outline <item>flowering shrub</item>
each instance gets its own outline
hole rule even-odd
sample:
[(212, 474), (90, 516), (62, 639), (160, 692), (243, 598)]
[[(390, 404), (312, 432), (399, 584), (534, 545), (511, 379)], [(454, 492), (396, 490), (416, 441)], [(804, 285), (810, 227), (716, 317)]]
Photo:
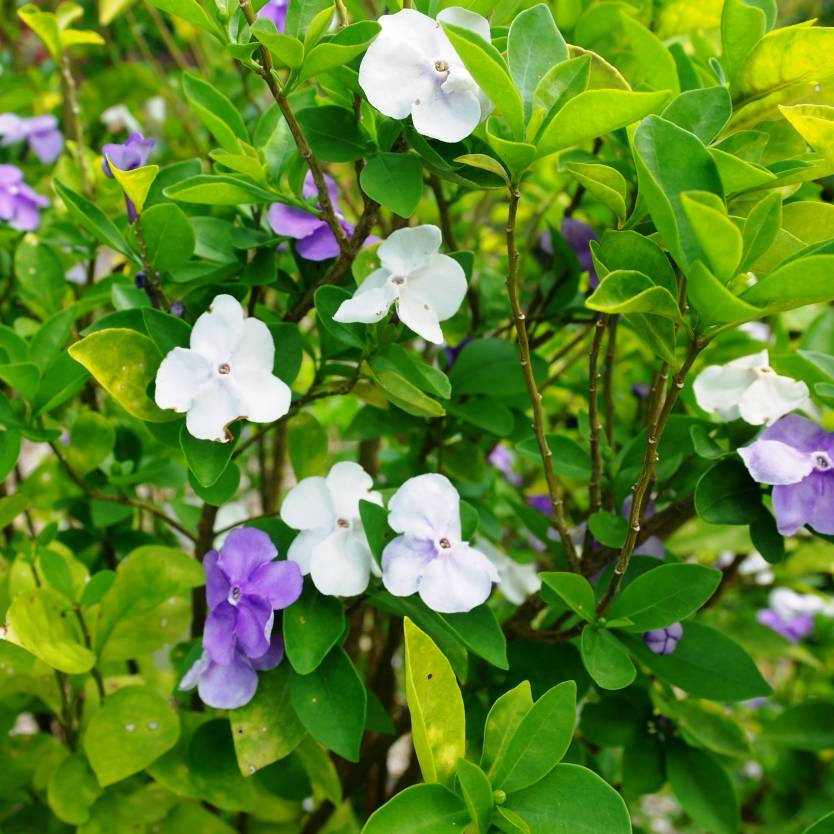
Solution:
[(793, 17), (794, 4), (763, 0), (529, 3), (317, 0), (102, 0), (5, 6), (0, 79), (0, 529), (0, 828), (5, 832), (193, 834), (830, 834), (834, 829), (834, 308), (834, 29)]

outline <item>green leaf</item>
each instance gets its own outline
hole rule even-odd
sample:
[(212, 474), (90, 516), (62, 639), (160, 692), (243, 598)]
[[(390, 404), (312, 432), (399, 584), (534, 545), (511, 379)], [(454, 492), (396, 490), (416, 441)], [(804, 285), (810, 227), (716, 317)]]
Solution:
[(699, 315), (703, 325), (727, 324), (738, 323), (756, 319), (763, 315), (763, 311), (759, 308), (747, 303), (736, 296), (722, 283), (709, 270), (702, 262), (697, 262), (688, 270), (687, 295), (688, 299)]
[(369, 142), (363, 133), (352, 111), (333, 105), (320, 105), (299, 110), (296, 117), (315, 155), (323, 162), (353, 162), (365, 156), (368, 150)]
[(738, 459), (732, 457), (717, 461), (700, 477), (695, 490), (695, 510), (703, 520), (713, 524), (750, 524), (758, 518), (761, 511), (761, 488), (751, 477), (745, 465)]
[(781, 196), (777, 191), (769, 194), (754, 206), (745, 220), (742, 233), (743, 239), (743, 257), (738, 271), (743, 272), (753, 267), (756, 262), (771, 246), (782, 225), (782, 203)]
[(826, 302), (834, 299), (834, 288), (830, 279), (831, 271), (834, 266), (834, 255), (813, 255), (788, 262), (760, 280), (740, 296), (740, 301), (762, 308), (761, 315), (784, 311), (811, 304)]
[(427, 395), (397, 372), (392, 370), (382, 369), (376, 360), (371, 360), (372, 371), (368, 371), (369, 378), (378, 385), (390, 402), (407, 413), (419, 417), (440, 417), (445, 414), (445, 410), (441, 404)]
[[(524, 142), (514, 141), (504, 137), (501, 133), (507, 133), (506, 129), (497, 117), (489, 117), (486, 123), (486, 130), (487, 140), (490, 146), (498, 155), (516, 179), (532, 164), (536, 156), (536, 150), (534, 145)], [(492, 158), (481, 154), (468, 154), (457, 158), (456, 161), (466, 162), (475, 157), (478, 161), (472, 161), (468, 163), (490, 170), (506, 180), (506, 175), (501, 165), (491, 165), (485, 161)]]
[(160, 353), (165, 356), (176, 347), (189, 347), (191, 329), (186, 322), (175, 316), (150, 307), (144, 307), (141, 312), (142, 318), (146, 331), (157, 347)]
[(83, 754), (75, 753), (68, 756), (52, 771), (47, 787), (47, 800), (50, 808), (58, 819), (72, 825), (81, 825), (88, 820), (91, 806), (102, 792), (96, 778)]
[(818, 700), (790, 706), (772, 721), (766, 724), (761, 740), (793, 749), (813, 752), (834, 749), (834, 703)]
[(455, 158), (455, 163), (465, 164), (494, 174), (499, 177), (509, 186), (510, 181), (506, 171), (501, 163), (496, 159), (489, 155), (481, 153), (470, 153), (461, 155)]
[(83, 739), (84, 750), (100, 785), (105, 787), (141, 771), (177, 744), (180, 731), (179, 718), (166, 699), (146, 686), (126, 686), (106, 698), (89, 723)]
[(298, 39), (287, 34), (279, 33), (273, 22), (265, 18), (258, 18), (251, 28), (251, 34), (264, 46), (269, 50), (278, 65), (296, 69), (300, 67), (304, 59), (304, 45)]
[(492, 44), (485, 41), (477, 34), (461, 27), (448, 24), (442, 24), (443, 29), (467, 69), (477, 84), (492, 103), (498, 113), (503, 116), (517, 141), (524, 138), (524, 105), (520, 94), (513, 82), (508, 67), (500, 53)]
[(392, 344), (379, 351), (378, 356), (390, 361), (393, 367), (410, 382), (427, 393), (446, 399), (451, 396), (451, 385), (448, 378), (441, 370), (430, 365), (421, 360), (418, 356), (397, 344)]
[(205, 126), (223, 148), (232, 154), (239, 153), (241, 148), (238, 141), (249, 142), (249, 136), (243, 119), (228, 97), (197, 75), (186, 72), (183, 76), (183, 87), (186, 98)]
[(678, 743), (672, 743), (667, 752), (667, 769), (670, 786), (684, 810), (698, 826), (716, 834), (737, 834), (740, 826), (740, 813), (734, 788), (728, 774), (720, 764), (707, 752)]
[[(59, 313), (66, 290), (65, 270), (55, 251), (48, 245), (27, 235), (22, 238), (14, 253), (14, 270), (21, 301), (44, 321)], [(23, 343), (24, 350), (16, 358), (10, 354), (9, 359), (13, 361), (19, 361), (26, 358), (25, 343)]]
[(736, 273), (742, 258), (743, 244), (742, 233), (727, 215), (726, 209), (721, 198), (714, 194), (699, 192), (689, 192), (681, 195), (681, 204), (692, 231), (713, 273), (726, 284)]
[(821, 819), (805, 830), (802, 834), (834, 834), (834, 811)]
[(283, 634), (286, 654), (295, 671), (302, 675), (307, 675), (318, 667), (345, 632), (345, 618), (342, 604), (337, 598), (321, 594), (314, 587), (311, 582), (307, 582), (300, 598), (283, 613)]
[(640, 272), (629, 270), (617, 270), (607, 274), (591, 296), (587, 299), (586, 304), (589, 308), (608, 314), (617, 314), (640, 313), (668, 318), (676, 323), (682, 319), (677, 301), (665, 287), (658, 286), (646, 275)]
[(559, 764), (544, 778), (536, 784), (521, 791), (509, 795), (503, 809), (516, 814), (529, 826), (530, 834), (611, 834), (631, 834), (631, 824), (627, 808), (622, 798), (604, 779), (586, 768), (571, 764)]
[(179, 202), (224, 206), (233, 206), (245, 204), (261, 204), (275, 202), (279, 195), (273, 193), (243, 179), (226, 175), (213, 175), (201, 174), (178, 181), (163, 190), (164, 195)]
[(691, 133), (658, 116), (649, 116), (637, 129), (634, 136), (634, 144), (640, 192), (664, 243), (678, 264), (686, 271), (696, 261), (704, 258), (681, 202), (681, 194), (690, 191), (703, 191), (722, 196), (723, 188), (718, 170), (712, 157), (698, 138)]
[(125, 195), (133, 205), (137, 213), (142, 213), (148, 195), (159, 169), (159, 165), (147, 165), (129, 170), (123, 170), (111, 164), (110, 168), (114, 178), (120, 185)]
[[(566, 436), (547, 435), (546, 440), (548, 447), (552, 453), (553, 466), (556, 473), (565, 477), (577, 480), (586, 480), (590, 477), (591, 469), (591, 462), (589, 453), (573, 439)], [(516, 445), (516, 449), (522, 454), (532, 458), (540, 459), (540, 452), (536, 437), (529, 437)]]
[(408, 617), (404, 619), (406, 696), (412, 723), (412, 739), (424, 781), (451, 784), (458, 760), (465, 756), (465, 721), (463, 701), (451, 665), (429, 636), (415, 625)]
[(386, 208), (405, 218), (411, 217), (416, 209), (422, 193), (423, 182), (421, 161), (416, 155), (397, 153), (380, 153), (368, 159), (360, 174), (360, 185), (365, 194)]
[(593, 588), (585, 577), (578, 574), (566, 572), (541, 572), (539, 576), (543, 584), (552, 590), (576, 613), (588, 622), (595, 621), (596, 602)]
[(470, 819), (465, 803), (449, 789), (439, 784), (423, 784), (412, 786), (398, 793), (384, 805), (374, 812), (362, 830), (363, 834), (444, 834), (459, 830), (463, 831)]
[(395, 534), (389, 527), (387, 521), (387, 512), (384, 507), (362, 498), (359, 503), (359, 511), (363, 530), (372, 553), (377, 563), (381, 564), (382, 551)]
[(711, 143), (718, 135), (729, 120), (732, 113), (732, 104), (730, 95), (725, 86), (715, 86), (699, 89), (687, 90), (675, 98), (663, 111), (661, 115), (666, 119), (695, 134), (705, 145)]
[(583, 664), (595, 683), (603, 689), (615, 690), (624, 688), (633, 682), (636, 676), (636, 669), (625, 647), (610, 631), (589, 624), (582, 631), (580, 647)]
[(18, 644), (56, 670), (73, 674), (88, 672), (95, 664), (95, 655), (85, 645), (79, 622), (66, 599), (51, 588), (41, 587), (19, 592), (13, 600), (6, 615), (6, 621), (9, 628), (7, 639)]
[(591, 54), (583, 54), (558, 64), (550, 69), (540, 81), (534, 92), (533, 101), (534, 112), (529, 124), (527, 134), (528, 138), (537, 135), (567, 101), (587, 89), (589, 83), (592, 60)]
[(195, 238), (192, 227), (186, 215), (175, 204), (163, 203), (152, 206), (142, 213), (140, 220), (142, 234), (150, 263), (155, 269), (161, 272), (172, 271), (188, 262), (194, 250)]
[(607, 547), (620, 548), (625, 542), (628, 530), (628, 520), (621, 515), (617, 515), (604, 511), (599, 511), (592, 514), (588, 520), (589, 529), (596, 540)]
[(500, 755), (492, 764), (489, 773), (493, 786), (508, 793), (513, 793), (535, 784), (546, 776), (565, 754), (572, 740), (576, 717), (576, 685), (574, 681), (565, 681), (542, 695), (524, 716)]
[(674, 653), (664, 656), (653, 654), (640, 639), (629, 635), (622, 635), (633, 654), (662, 680), (696, 697), (719, 701), (740, 701), (770, 694), (770, 687), (761, 675), (751, 658), (741, 646), (723, 633), (701, 623), (690, 621), (685, 624), (683, 636)]
[(734, 719), (723, 712), (720, 707), (708, 702), (701, 702), (691, 698), (684, 700), (676, 701), (674, 705), (674, 716), (683, 732), (686, 740), (693, 740), (695, 744), (724, 756), (745, 757), (750, 754), (750, 745), (744, 730)]
[(183, 424), (179, 433), (179, 442), (189, 469), (193, 474), (197, 482), (204, 487), (209, 487), (216, 483), (227, 468), (232, 458), (236, 442), (218, 443), (194, 438)]
[(365, 326), (358, 323), (347, 324), (334, 321), (333, 317), (343, 301), (351, 298), (351, 293), (343, 288), (334, 286), (322, 286), (315, 291), (314, 300), (318, 322), (328, 333), (340, 342), (363, 350), (365, 346), (364, 334)]
[[(526, 389), (517, 347), (507, 340), (496, 338), (476, 339), (467, 345), (458, 356), (448, 375), (456, 398), (474, 394), (484, 394), (496, 397), (512, 397), (526, 394)], [(538, 356), (534, 355), (533, 362), (536, 379), (543, 378), (547, 374), (546, 365)]]
[(721, 18), (721, 32), (722, 50), (721, 63), (733, 90), (737, 91), (745, 60), (753, 47), (762, 37), (767, 30), (766, 16), (763, 10), (744, 0), (724, 0)]
[(493, 769), (496, 762), (502, 759), (509, 743), (523, 719), (533, 705), (530, 685), (528, 681), (524, 681), (497, 699), (490, 710), (485, 723), (481, 765), (483, 769), (489, 771)]
[(259, 675), (259, 683), (254, 698), (245, 705), (233, 711), (230, 715), (234, 745), (240, 772), (247, 776), (287, 756), (298, 746), (305, 734), (305, 730), (294, 711), (291, 702), (289, 684), (290, 672), (285, 664), (273, 670)]
[(305, 676), (293, 674), (290, 680), (290, 689), (292, 705), (305, 728), (314, 738), (341, 756), (351, 761), (358, 761), (367, 708), (367, 696), (365, 688), (351, 660), (341, 647), (335, 647), (315, 671)]
[(154, 343), (146, 336), (136, 331), (123, 328), (111, 328), (94, 332), (69, 347), (69, 353), (74, 360), (86, 368), (101, 386), (129, 413), (138, 418), (152, 422), (165, 422), (179, 417), (174, 412), (161, 410), (149, 397), (146, 389), (155, 377), (162, 358)]
[(73, 309), (66, 309), (57, 313), (44, 322), (42, 326), (32, 336), (28, 352), (28, 359), (39, 367), (40, 371), (45, 371), (59, 353), (71, 334), (75, 316)]
[(149, 0), (153, 6), (167, 13), (180, 18), (213, 35), (222, 41), (226, 40), (221, 29), (207, 14), (197, 0)]
[(664, 628), (690, 616), (708, 601), (715, 591), (721, 579), (721, 571), (697, 564), (680, 563), (661, 565), (640, 575), (620, 592), (609, 609), (608, 618), (612, 620), (625, 618), (631, 621), (630, 625), (622, 627), (627, 631), (642, 632)]
[(288, 432), (288, 446), (290, 461), (297, 480), (312, 476), (318, 476), (324, 468), (327, 455), (328, 443), (326, 431), (311, 413), (301, 413), (295, 417), (289, 425)]
[(549, 8), (543, 2), (523, 11), (514, 18), (508, 33), (508, 59), (509, 71), (524, 104), (525, 119), (529, 119), (532, 108), (534, 92), (542, 79), (553, 66), (568, 59), (568, 51), (567, 44), (559, 31)]
[(299, 78), (300, 82), (320, 75), (336, 67), (345, 65), (364, 52), (368, 44), (379, 32), (382, 27), (375, 21), (361, 21), (340, 29), (329, 41), (318, 43), (305, 54)]
[(121, 233), (107, 216), (97, 206), (56, 179), (54, 183), (55, 191), (62, 200), (71, 216), (98, 241), (121, 253), (134, 262), (140, 263), (138, 256), (131, 250)]
[(605, 205), (619, 218), (625, 219), (627, 215), (628, 184), (620, 172), (608, 165), (570, 162), (565, 166), (585, 188), (587, 192)]
[(632, 124), (657, 110), (670, 97), (668, 92), (635, 92), (613, 89), (600, 90), (587, 90), (567, 101), (539, 135), (536, 142), (539, 158), (586, 142)]
[[(500, 669), (508, 669), (506, 638), (493, 610), (484, 603), (468, 612), (438, 615), (450, 631), (471, 651)], [(466, 525), (464, 524), (464, 539), (472, 538), (466, 532)], [(462, 503), (461, 512), (463, 518), (465, 505)]]
[(464, 759), (460, 759), (457, 764), (456, 773), (458, 782), (471, 819), (475, 822), (478, 834), (487, 834), (489, 828), (494, 806), (493, 791), (489, 780), (482, 770), (476, 765)]
[(632, 796), (650, 793), (656, 793), (661, 790), (666, 781), (665, 762), (665, 750), (662, 742), (657, 735), (646, 734), (627, 744), (623, 749), (622, 768), (622, 793), (627, 796)]

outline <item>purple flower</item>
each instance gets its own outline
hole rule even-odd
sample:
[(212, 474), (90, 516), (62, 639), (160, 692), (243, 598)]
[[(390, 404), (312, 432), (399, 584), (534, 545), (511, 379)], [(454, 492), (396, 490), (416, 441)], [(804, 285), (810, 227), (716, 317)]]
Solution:
[(63, 149), (63, 136), (57, 126), (56, 116), (48, 115), (26, 118), (10, 113), (0, 114), (0, 146), (6, 147), (20, 142), (27, 141), (31, 149), (40, 160), (46, 164), (54, 162), (60, 155)]
[(221, 665), (213, 661), (206, 650), (184, 676), (179, 686), (180, 690), (188, 690), (197, 687), (200, 699), (209, 706), (220, 709), (235, 709), (244, 705), (251, 700), (257, 690), (258, 680), (257, 672), (269, 670), (276, 667), (283, 660), (284, 650), (282, 637), (277, 633), (272, 635), (269, 650), (259, 658), (251, 659), (238, 649), (234, 652), (231, 662), (226, 665)]
[(302, 576), (297, 563), (288, 561), (273, 561), (278, 552), (267, 534), (257, 529), (244, 527), (231, 531), (220, 551), (209, 551), (204, 558), (207, 598), (210, 611), (205, 624), (203, 644), (210, 660), (223, 667), (235, 663), (236, 653), (241, 653), (251, 660), (259, 658), (268, 653), (274, 620), (274, 610), (286, 608), (298, 599), (302, 589)]
[[(339, 253), (338, 242), (326, 222), (312, 211), (277, 203), (273, 203), (270, 208), (267, 215), (270, 226), (276, 234), (295, 239), (298, 253), (304, 260), (321, 261), (336, 257)], [(307, 173), (301, 195), (308, 200), (315, 198), (318, 193), (311, 173)], [(324, 176), (331, 201), (335, 209), (339, 195), (338, 187), (332, 177)], [(336, 209), (340, 224), (348, 235), (352, 235), (354, 228), (352, 224), (348, 223)]]
[(491, 464), (502, 473), (508, 482), (515, 486), (520, 486), (523, 480), (519, 474), (514, 470), (515, 456), (507, 447), (501, 444), (497, 444), (489, 454), (488, 459)]
[(769, 608), (757, 612), (757, 620), (763, 625), (773, 630), (792, 643), (797, 643), (810, 634), (814, 626), (814, 618), (809, 614), (801, 613), (787, 619), (783, 618), (777, 611)]
[(104, 173), (109, 177), (113, 177), (110, 164), (123, 171), (130, 171), (145, 166), (155, 145), (155, 139), (145, 139), (141, 133), (134, 131), (124, 143), (107, 143), (102, 149), (102, 165)]
[(278, 32), (285, 33), (286, 22), (289, 0), (269, 0), (259, 11), (257, 15), (259, 18), (263, 18), (273, 22)]
[(660, 655), (670, 655), (675, 651), (678, 643), (681, 639), (683, 635), (683, 626), (679, 623), (675, 623), (665, 628), (650, 631), (643, 633), (643, 639), (647, 647), (654, 653)]
[[(570, 218), (563, 218), (559, 232), (574, 252), (583, 271), (587, 271), (589, 275), (589, 285), (593, 290), (600, 283), (595, 270), (590, 247), (590, 242), (599, 239), (592, 227), (584, 222)], [(539, 244), (542, 250), (549, 255), (554, 255), (552, 236), (548, 230), (540, 236)]]
[(751, 444), (738, 450), (752, 477), (759, 483), (773, 485), (772, 502), (779, 532), (783, 535), (791, 535), (807, 524), (820, 534), (834, 534), (834, 471), (831, 464), (834, 457), (834, 435), (799, 415), (787, 415), (768, 428)]
[(537, 510), (549, 516), (552, 511), (552, 503), (549, 496), (550, 495), (542, 494), (527, 495), (526, 502), (527, 504)]
[(20, 231), (34, 231), (40, 224), (40, 217), (39, 210), (50, 205), (49, 199), (38, 194), (23, 182), (23, 174), (17, 167), (9, 164), (0, 164), (0, 220), (8, 222), (11, 227)]
[[(462, 351), (474, 338), (468, 336), (456, 345), (454, 346), (447, 346), (444, 348), (444, 352), (449, 369), (453, 366)], [(496, 447), (497, 450), (500, 447)]]

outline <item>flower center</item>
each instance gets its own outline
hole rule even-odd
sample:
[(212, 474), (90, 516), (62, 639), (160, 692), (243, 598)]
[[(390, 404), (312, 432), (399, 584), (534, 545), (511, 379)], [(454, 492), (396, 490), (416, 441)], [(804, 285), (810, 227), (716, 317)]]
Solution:
[(350, 524), (348, 520), (343, 518), (338, 518), (336, 522), (337, 526), (341, 528), (349, 528)]
[(832, 462), (830, 457), (825, 451), (815, 451), (813, 455), (815, 467), (818, 471), (826, 471), (832, 468)]
[(406, 278), (403, 276), (396, 275), (391, 278), (391, 283), (396, 286), (400, 287), (406, 285)]
[(448, 63), (443, 60), (437, 60), (434, 64), (435, 70), (440, 73), (448, 72), (449, 68)]
[(451, 549), (451, 544), (448, 538), (444, 537), (439, 540), (438, 544), (441, 549)]
[(229, 593), (228, 600), (231, 604), (236, 605), (242, 596), (242, 592), (240, 586), (232, 586)]
[(231, 373), (231, 369), (229, 363), (221, 363), (218, 368), (218, 373), (222, 375), (227, 375)]

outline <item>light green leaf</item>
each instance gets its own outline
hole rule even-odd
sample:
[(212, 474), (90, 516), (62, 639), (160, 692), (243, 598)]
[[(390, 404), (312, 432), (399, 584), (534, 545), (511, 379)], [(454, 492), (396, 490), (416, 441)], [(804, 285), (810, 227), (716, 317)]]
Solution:
[(726, 284), (735, 274), (741, 261), (743, 247), (742, 233), (727, 215), (726, 209), (720, 197), (706, 192), (689, 192), (681, 195), (681, 205), (696, 239), (713, 273)]
[(658, 286), (645, 274), (631, 270), (617, 270), (607, 274), (594, 293), (586, 300), (586, 305), (591, 309), (610, 314), (641, 313), (665, 317), (677, 322), (682, 321), (677, 301), (665, 287)]
[(487, 834), (489, 828), (494, 806), (493, 791), (489, 780), (482, 770), (476, 765), (464, 759), (459, 759), (456, 772), (458, 782), (471, 819), (475, 822), (478, 834)]
[(304, 56), (304, 46), (298, 39), (287, 34), (279, 33), (273, 21), (263, 18), (258, 18), (251, 29), (252, 35), (269, 50), (278, 65), (296, 69), (301, 66)]
[(628, 197), (628, 186), (626, 180), (619, 171), (608, 165), (571, 162), (566, 165), (566, 169), (571, 172), (589, 193), (609, 208), (621, 219), (625, 219), (628, 211), (626, 202)]
[(542, 583), (552, 590), (576, 613), (589, 622), (595, 621), (596, 602), (593, 588), (585, 577), (578, 574), (566, 572), (543, 572), (539, 574)]
[(454, 831), (463, 831), (470, 819), (465, 803), (448, 788), (437, 784), (413, 785), (398, 793), (384, 805), (374, 812), (362, 830), (362, 834), (442, 834), (449, 834)]
[(180, 202), (210, 205), (221, 205), (261, 204), (275, 202), (279, 196), (243, 179), (225, 175), (197, 175), (178, 182), (164, 189), (165, 196)]
[(484, 729), (484, 738), (480, 767), (487, 771), (492, 770), (496, 762), (502, 758), (518, 727), (533, 705), (530, 685), (528, 681), (524, 681), (514, 688), (506, 692), (495, 701), (488, 714)]
[(834, 283), (830, 280), (834, 266), (834, 255), (812, 255), (790, 261), (759, 281), (739, 296), (741, 301), (761, 308), (764, 314), (784, 311), (811, 304), (826, 302), (834, 299)]
[(102, 791), (84, 755), (79, 753), (74, 753), (65, 758), (52, 772), (47, 787), (47, 800), (50, 808), (61, 821), (73, 825), (81, 825), (86, 822), (90, 815), (90, 808)]
[(180, 18), (213, 35), (223, 42), (227, 40), (219, 26), (208, 15), (197, 0), (149, 0), (155, 7), (167, 13)]
[(174, 270), (188, 262), (193, 252), (195, 243), (194, 231), (187, 217), (179, 207), (169, 203), (160, 203), (149, 208), (143, 212), (140, 221), (142, 233), (150, 263), (158, 271), (165, 272)]
[(328, 41), (318, 43), (305, 54), (299, 78), (300, 82), (320, 75), (336, 67), (345, 65), (364, 52), (370, 42), (379, 32), (381, 27), (376, 21), (360, 21), (341, 29)]

